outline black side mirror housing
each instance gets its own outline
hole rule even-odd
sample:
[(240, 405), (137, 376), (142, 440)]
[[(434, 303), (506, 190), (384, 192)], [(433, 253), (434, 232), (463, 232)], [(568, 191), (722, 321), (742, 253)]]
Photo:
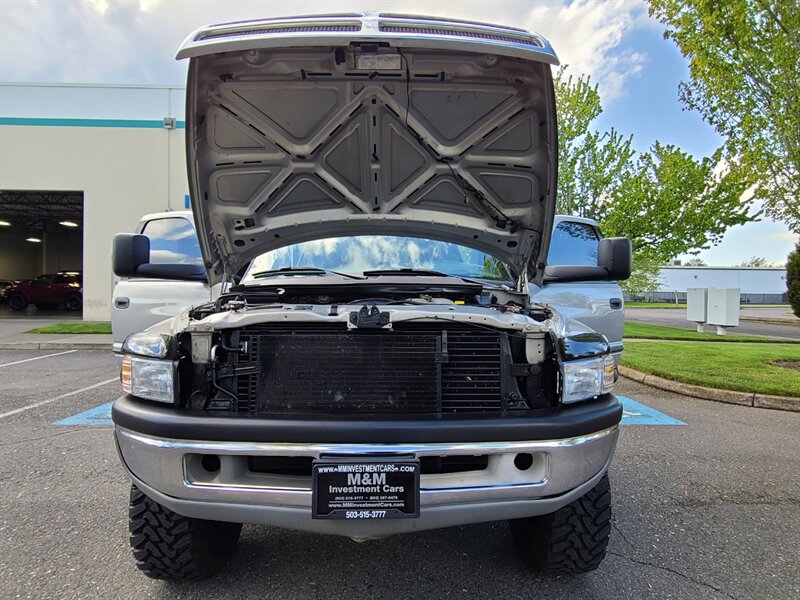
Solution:
[(627, 238), (618, 237), (620, 238), (606, 238), (600, 240), (598, 248), (598, 266), (605, 268), (608, 273), (608, 279), (614, 281), (622, 281), (626, 280), (630, 277), (632, 269), (632, 242)]
[(113, 272), (120, 277), (134, 277), (140, 265), (149, 263), (150, 245), (149, 237), (143, 235), (119, 233), (115, 235), (113, 240), (112, 263)]

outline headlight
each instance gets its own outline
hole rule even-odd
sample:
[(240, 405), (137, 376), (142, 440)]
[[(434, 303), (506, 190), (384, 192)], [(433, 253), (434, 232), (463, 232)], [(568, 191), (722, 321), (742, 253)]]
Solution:
[(163, 358), (167, 356), (169, 350), (166, 337), (162, 335), (153, 333), (142, 332), (130, 335), (125, 341), (123, 345), (123, 352), (143, 356), (158, 358)]
[(562, 366), (562, 403), (572, 403), (593, 398), (611, 391), (614, 384), (614, 361), (612, 355), (606, 355), (594, 358), (564, 362)]
[(139, 398), (174, 404), (176, 398), (175, 379), (175, 365), (173, 361), (142, 358), (136, 356), (126, 355), (122, 359), (121, 378), (123, 391)]

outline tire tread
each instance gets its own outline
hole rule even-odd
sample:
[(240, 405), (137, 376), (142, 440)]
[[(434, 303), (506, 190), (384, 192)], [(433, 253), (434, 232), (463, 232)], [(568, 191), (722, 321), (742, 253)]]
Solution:
[[(224, 524), (193, 519), (175, 513), (151, 499), (135, 486), (132, 485), (129, 514), (130, 542), (137, 567), (150, 578), (178, 581), (186, 581), (212, 575), (222, 567), (238, 538), (241, 525), (228, 523)], [(220, 526), (225, 529), (217, 539), (215, 556), (209, 556), (209, 532), (204, 525)]]
[(595, 570), (605, 557), (611, 528), (611, 497), (610, 486), (607, 473), (595, 487), (580, 498), (552, 514), (510, 521), (510, 526), (518, 551), (534, 570), (552, 574), (579, 574)]

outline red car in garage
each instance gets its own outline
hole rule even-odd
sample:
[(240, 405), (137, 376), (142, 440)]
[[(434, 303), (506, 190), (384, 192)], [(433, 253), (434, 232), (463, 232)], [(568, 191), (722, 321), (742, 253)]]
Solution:
[(34, 304), (39, 308), (54, 308), (63, 304), (67, 310), (80, 310), (82, 306), (82, 273), (73, 271), (65, 271), (52, 274), (39, 275), (36, 279), (16, 284), (6, 289), (6, 296), (9, 307), (13, 310), (23, 310), (30, 304)]

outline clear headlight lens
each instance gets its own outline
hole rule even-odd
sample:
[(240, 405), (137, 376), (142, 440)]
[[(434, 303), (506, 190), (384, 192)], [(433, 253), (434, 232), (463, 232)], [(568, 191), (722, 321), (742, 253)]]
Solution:
[(151, 359), (128, 355), (124, 355), (122, 360), (121, 379), (123, 391), (137, 397), (167, 403), (174, 403), (176, 398), (175, 389), (175, 364), (171, 361)]
[(593, 398), (611, 391), (614, 383), (614, 361), (610, 354), (599, 357), (565, 362), (562, 367), (562, 403), (572, 403)]
[(169, 350), (165, 336), (153, 333), (142, 332), (130, 335), (125, 341), (123, 345), (123, 352), (144, 356), (159, 358), (163, 358), (167, 356)]

